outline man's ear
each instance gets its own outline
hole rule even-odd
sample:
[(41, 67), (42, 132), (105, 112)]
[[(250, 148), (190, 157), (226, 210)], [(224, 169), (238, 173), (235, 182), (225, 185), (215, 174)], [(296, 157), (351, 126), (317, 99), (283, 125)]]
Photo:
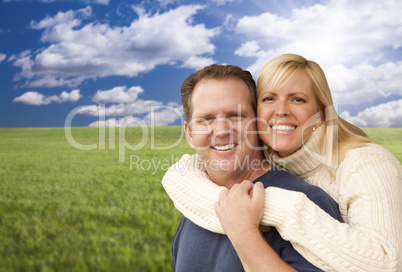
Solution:
[(195, 149), (195, 148), (192, 141), (192, 135), (191, 130), (187, 121), (185, 121), (184, 126), (186, 136), (189, 143), (192, 148)]

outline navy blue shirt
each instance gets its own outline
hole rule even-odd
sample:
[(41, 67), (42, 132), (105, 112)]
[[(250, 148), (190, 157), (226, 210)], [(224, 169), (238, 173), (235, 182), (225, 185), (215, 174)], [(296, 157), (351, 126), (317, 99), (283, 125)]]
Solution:
[[(185, 272), (190, 271), (199, 272), (203, 271), (208, 272), (214, 271), (218, 272), (225, 271), (245, 271), (235, 250), (227, 236), (211, 232), (196, 225), (184, 216), (181, 221), (172, 243), (173, 267), (176, 272)], [(265, 188), (272, 186), (305, 193), (308, 198), (337, 220), (342, 221), (337, 203), (326, 193), (320, 188), (312, 185), (283, 170), (279, 170), (274, 168), (255, 180), (263, 183)], [(284, 261), (298, 271), (322, 271), (310, 263), (293, 248), (292, 244), (282, 238), (274, 227), (267, 233), (263, 233), (263, 236), (267, 242)]]

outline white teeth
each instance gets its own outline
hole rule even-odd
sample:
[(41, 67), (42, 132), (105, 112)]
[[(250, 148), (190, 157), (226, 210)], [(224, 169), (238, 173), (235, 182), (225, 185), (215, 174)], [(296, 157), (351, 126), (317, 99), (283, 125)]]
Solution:
[(295, 129), (295, 127), (294, 126), (280, 125), (275, 125), (271, 127), (273, 128), (271, 129), (277, 130), (290, 131)]
[(237, 145), (235, 144), (227, 144), (229, 145), (219, 146), (213, 146), (214, 149), (222, 151), (228, 150), (233, 148)]

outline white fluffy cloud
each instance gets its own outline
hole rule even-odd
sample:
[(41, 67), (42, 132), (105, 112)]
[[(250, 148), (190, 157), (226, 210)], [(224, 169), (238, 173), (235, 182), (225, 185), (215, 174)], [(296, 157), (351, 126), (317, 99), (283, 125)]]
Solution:
[(357, 126), (362, 127), (402, 127), (402, 98), (401, 100), (393, 101), (376, 106), (370, 107), (360, 112), (355, 116), (351, 116), (349, 112), (345, 111), (340, 114), (341, 117)]
[(146, 115), (143, 119), (145, 123), (151, 126), (165, 126), (173, 123), (177, 120), (180, 119), (182, 124), (184, 124), (184, 114), (182, 106), (180, 106), (176, 104), (172, 105), (169, 105), (161, 107), (150, 113)]
[(31, 22), (31, 28), (43, 31), (41, 41), (52, 44), (36, 53), (30, 52), (14, 57), (13, 65), (22, 68), (18, 79), (26, 79), (26, 86), (37, 87), (45, 86), (50, 87), (66, 85), (71, 86), (76, 86), (86, 79), (116, 75), (133, 77), (151, 70), (158, 65), (173, 65), (178, 63), (183, 67), (200, 68), (215, 61), (207, 55), (214, 53), (215, 47), (210, 40), (219, 33), (219, 28), (207, 29), (204, 24), (192, 25), (192, 16), (203, 7), (196, 5), (194, 6), (181, 6), (163, 13), (147, 14), (143, 9), (133, 7), (139, 16), (128, 26), (114, 26), (94, 22), (86, 24), (82, 23), (92, 16), (92, 8), (88, 7), (77, 11), (58, 12), (55, 16), (46, 18), (38, 22)]
[(87, 1), (90, 3), (92, 2), (98, 4), (105, 5), (109, 5), (110, 1), (111, 0), (94, 0), (92, 1)]
[(191, 57), (190, 57), (186, 60), (185, 60), (181, 66), (183, 68), (191, 68), (197, 70), (204, 67), (209, 65), (215, 62), (212, 58), (202, 57), (193, 56)]
[(162, 7), (166, 7), (170, 4), (181, 1), (179, 0), (158, 0), (158, 1)]
[(380, 49), (387, 47), (396, 48), (402, 47), (402, 18), (400, 14), (402, 7), (402, 2), (393, 0), (375, 1), (344, 1), (332, 0), (326, 5), (316, 5), (292, 10), (291, 17), (282, 17), (268, 12), (255, 16), (246, 16), (240, 19), (236, 27), (236, 32), (243, 34), (253, 39), (253, 43), (246, 43), (235, 52), (240, 56), (255, 56), (260, 59), (252, 66), (255, 74), (266, 61), (283, 53), (297, 53), (316, 60), (324, 67), (337, 63), (350, 64), (355, 65), (369, 55), (377, 55)]
[(80, 112), (82, 114), (93, 116), (100, 116), (98, 115), (107, 116), (127, 116), (138, 115), (148, 113), (153, 109), (158, 108), (163, 106), (163, 103), (159, 101), (149, 100), (144, 100), (140, 99), (129, 103), (124, 103), (109, 105), (110, 106), (102, 105), (94, 105), (84, 106)]
[(70, 93), (63, 91), (60, 95), (46, 96), (40, 93), (31, 91), (25, 93), (20, 96), (15, 98), (13, 101), (19, 103), (23, 103), (23, 104), (39, 106), (42, 105), (47, 105), (53, 103), (76, 102), (80, 99), (81, 95), (80, 94), (80, 90), (77, 89), (70, 92)]
[(387, 97), (393, 95), (402, 95), (402, 62), (398, 62), (394, 63), (390, 62), (375, 66), (371, 65), (366, 62), (364, 62), (351, 68), (348, 68), (340, 64), (332, 66), (326, 70), (327, 77), (333, 96), (334, 102), (349, 104), (358, 104), (363, 102), (372, 101), (379, 97)]
[[(92, 99), (93, 102), (98, 103), (98, 105), (93, 105), (83, 106), (78, 113), (98, 117), (100, 115), (102, 120), (95, 121), (88, 126), (127, 126), (127, 123), (134, 120), (139, 121), (129, 123), (128, 126), (137, 126), (142, 122), (147, 125), (158, 126), (170, 125), (179, 119), (183, 119), (183, 113), (182, 106), (172, 102), (165, 104), (159, 101), (138, 99), (138, 95), (145, 91), (139, 86), (135, 86), (128, 88), (125, 86), (118, 86), (108, 90), (98, 90)], [(105, 119), (108, 117), (112, 117), (113, 118)]]
[(212, 2), (218, 5), (223, 5), (239, 2), (240, 2), (243, 0), (209, 0)]
[(2, 53), (0, 53), (0, 63), (4, 60), (6, 59), (6, 55)]
[(100, 90), (97, 91), (93, 98), (93, 102), (98, 103), (132, 103), (137, 100), (138, 96), (138, 94), (145, 92), (144, 91), (140, 86), (136, 86), (132, 87), (127, 90), (127, 86), (120, 86), (113, 88), (114, 89), (104, 91)]
[(111, 127), (132, 126), (165, 126), (169, 125), (173, 123), (179, 119), (184, 123), (184, 115), (183, 111), (182, 106), (174, 105), (176, 106), (164, 106), (151, 109), (151, 111), (142, 118), (137, 117), (133, 116), (126, 116), (118, 118), (111, 118), (103, 120), (98, 120), (89, 124), (90, 127), (106, 127), (113, 126)]

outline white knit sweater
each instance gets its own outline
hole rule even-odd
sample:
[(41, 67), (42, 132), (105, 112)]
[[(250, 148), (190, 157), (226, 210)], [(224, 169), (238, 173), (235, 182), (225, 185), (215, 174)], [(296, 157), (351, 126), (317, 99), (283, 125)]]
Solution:
[[(338, 202), (341, 214), (345, 223), (341, 223), (331, 217), (312, 202), (303, 193), (272, 187), (266, 189), (263, 220), (262, 224), (276, 227), (283, 238), (290, 241), (296, 250), (312, 263), (325, 271), (402, 271), (402, 166), (390, 152), (375, 143), (349, 151), (339, 167), (332, 165), (336, 170), (334, 178), (329, 174), (325, 165), (331, 166), (331, 159), (318, 153), (321, 141), (326, 134), (323, 126), (316, 130), (308, 142), (297, 152), (286, 158), (272, 157), (275, 163), (285, 166), (287, 170), (314, 185), (321, 187)], [(162, 181), (163, 186), (179, 211), (197, 225), (214, 232), (224, 233), (214, 210), (214, 205), (222, 188), (210, 181), (207, 174), (199, 166), (199, 158), (195, 155), (184, 155), (181, 160), (168, 170)]]

